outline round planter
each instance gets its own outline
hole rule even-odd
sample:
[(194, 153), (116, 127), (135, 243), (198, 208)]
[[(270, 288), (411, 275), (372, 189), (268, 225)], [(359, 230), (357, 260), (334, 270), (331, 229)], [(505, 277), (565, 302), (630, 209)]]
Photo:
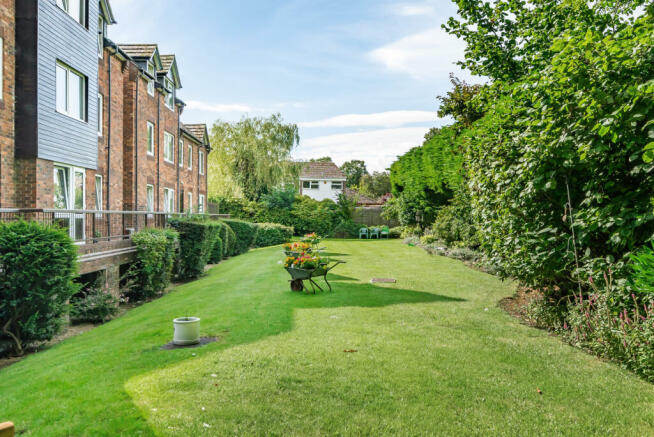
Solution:
[(199, 343), (200, 335), (200, 318), (194, 317), (182, 317), (174, 319), (174, 334), (173, 343), (177, 345), (191, 345)]

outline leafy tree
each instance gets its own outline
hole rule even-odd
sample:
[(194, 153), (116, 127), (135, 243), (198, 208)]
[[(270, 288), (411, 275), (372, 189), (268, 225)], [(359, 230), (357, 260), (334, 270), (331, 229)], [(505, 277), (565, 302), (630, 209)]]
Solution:
[(294, 124), (285, 124), (280, 114), (274, 114), (269, 117), (244, 117), (238, 122), (233, 123), (221, 121), (215, 122), (212, 131), (212, 143), (214, 150), (209, 156), (209, 195), (242, 196), (255, 200), (283, 182), (295, 183), (298, 168), (291, 160), (290, 152), (299, 144), (298, 127)]
[(332, 158), (328, 156), (324, 157), (318, 158), (314, 158), (310, 159), (310, 162), (333, 162)]
[(387, 170), (383, 172), (374, 172), (371, 174), (367, 174), (362, 177), (359, 184), (358, 189), (360, 193), (372, 198), (377, 198), (383, 195), (391, 192), (390, 174)]
[(344, 163), (340, 168), (346, 176), (347, 180), (346, 185), (351, 187), (354, 186), (358, 186), (362, 177), (368, 173), (365, 162), (361, 160), (351, 160)]
[(464, 127), (468, 127), (475, 121), (483, 116), (483, 107), (476, 97), (481, 89), (481, 85), (471, 85), (458, 79), (452, 74), (450, 74), (450, 81), (453, 87), (452, 90), (447, 92), (445, 96), (436, 97), (441, 103), (438, 113), (439, 117), (451, 116)]

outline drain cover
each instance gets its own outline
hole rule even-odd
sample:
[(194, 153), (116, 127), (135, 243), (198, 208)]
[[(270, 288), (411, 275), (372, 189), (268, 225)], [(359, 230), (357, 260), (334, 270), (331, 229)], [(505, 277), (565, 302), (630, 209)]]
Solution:
[(397, 281), (395, 279), (391, 278), (372, 278), (370, 282), (373, 283), (396, 283)]
[(201, 337), (199, 343), (191, 345), (175, 345), (172, 341), (160, 347), (161, 350), (173, 350), (178, 349), (195, 348), (203, 346), (210, 343), (216, 342), (218, 339), (218, 337)]

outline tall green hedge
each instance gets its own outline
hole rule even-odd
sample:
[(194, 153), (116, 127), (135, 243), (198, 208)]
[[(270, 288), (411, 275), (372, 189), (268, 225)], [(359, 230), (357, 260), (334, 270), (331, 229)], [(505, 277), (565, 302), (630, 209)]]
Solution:
[(10, 223), (0, 223), (0, 340), (9, 341), (11, 350), (18, 355), (22, 355), (26, 346), (32, 343), (50, 340), (61, 327), (69, 298), (80, 288), (72, 282), (76, 275), (77, 249), (70, 238), (67, 231), (55, 226), (48, 226), (32, 222), (19, 221)]
[(224, 248), (223, 241), (219, 236), (221, 231), (219, 227), (218, 234), (215, 238), (214, 244), (211, 252), (210, 261), (211, 263), (216, 264), (220, 262), (223, 258)]
[(126, 275), (126, 282), (123, 288), (125, 294), (131, 299), (139, 300), (148, 298), (160, 293), (169, 285), (176, 254), (176, 248), (179, 234), (171, 229), (159, 229), (150, 228), (139, 231), (131, 237), (137, 248), (136, 260), (130, 267)]
[(254, 243), (257, 231), (256, 225), (252, 223), (240, 220), (228, 219), (223, 220), (234, 232), (236, 236), (234, 247), (230, 254), (232, 256), (238, 255), (247, 252)]
[(216, 238), (219, 235), (220, 223), (215, 221), (203, 219), (191, 218), (174, 218), (169, 220), (169, 225), (179, 233), (180, 243), (180, 250), (177, 275), (180, 279), (193, 279), (201, 276), (204, 272), (204, 268), (210, 259), (214, 246)]
[(255, 247), (264, 247), (282, 244), (289, 241), (293, 235), (293, 228), (291, 227), (273, 223), (256, 223), (257, 230), (253, 245)]

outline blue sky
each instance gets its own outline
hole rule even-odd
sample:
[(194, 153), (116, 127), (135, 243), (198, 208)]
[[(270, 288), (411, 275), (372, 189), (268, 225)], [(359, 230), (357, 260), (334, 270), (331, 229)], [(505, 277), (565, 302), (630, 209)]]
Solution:
[(293, 157), (304, 159), (329, 155), (339, 164), (348, 159), (364, 159), (370, 170), (381, 170), (389, 166), (398, 155), (419, 144), (428, 128), (449, 122), (436, 117), (436, 97), (449, 89), (449, 72), (455, 72), (460, 78), (470, 78), (453, 63), (463, 57), (463, 44), (439, 28), (457, 10), (449, 0), (386, 1), (382, 0), (277, 1), (269, 0), (111, 0), (118, 23), (109, 29), (109, 38), (120, 43), (158, 43), (162, 54), (176, 53), (183, 87), (178, 96), (188, 104), (183, 117), (184, 122), (205, 122), (210, 126), (216, 119), (237, 120), (244, 114), (260, 116), (280, 112), (285, 120), (299, 125), (301, 142)]

